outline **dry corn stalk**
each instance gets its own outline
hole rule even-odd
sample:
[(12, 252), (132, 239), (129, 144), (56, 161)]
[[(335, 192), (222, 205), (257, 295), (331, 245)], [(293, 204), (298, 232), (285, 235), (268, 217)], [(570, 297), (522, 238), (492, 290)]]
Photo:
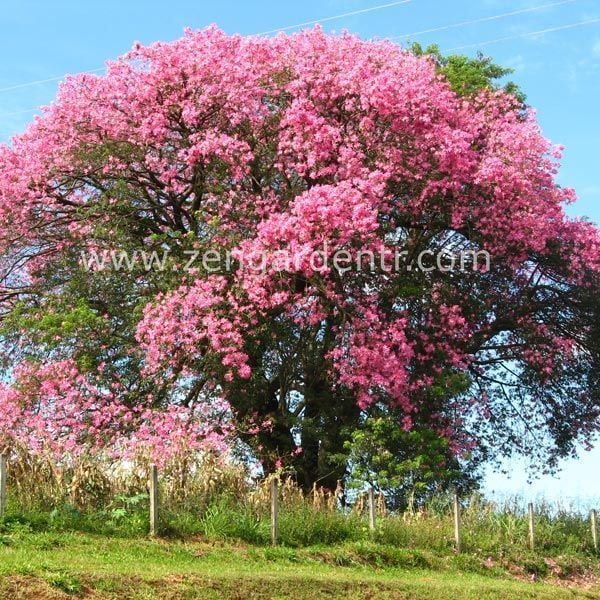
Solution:
[(341, 502), (341, 499), (343, 495), (343, 490), (340, 479), (339, 481), (338, 479), (336, 488), (333, 493), (329, 494), (328, 501), (328, 507), (331, 511), (337, 509)]
[(388, 513), (386, 505), (385, 497), (382, 491), (380, 491), (377, 497), (376, 508), (376, 512), (377, 516), (383, 517), (387, 516)]
[(315, 482), (313, 488), (313, 508), (317, 510), (321, 510), (326, 507), (327, 503), (326, 498), (326, 492), (322, 487), (318, 488)]
[(360, 516), (364, 513), (366, 504), (366, 494), (361, 492), (358, 496), (353, 508), (353, 511), (359, 516)]

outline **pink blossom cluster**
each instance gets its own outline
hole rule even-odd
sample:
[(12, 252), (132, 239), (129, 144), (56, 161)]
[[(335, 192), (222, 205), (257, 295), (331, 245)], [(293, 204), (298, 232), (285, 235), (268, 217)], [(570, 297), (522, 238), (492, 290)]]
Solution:
[(44, 364), (22, 363), (15, 369), (12, 385), (0, 385), (0, 446), (6, 450), (19, 446), (36, 456), (50, 460), (55, 464), (69, 465), (82, 456), (128, 461), (145, 460), (164, 466), (174, 459), (209, 452), (225, 455), (229, 447), (231, 428), (228, 403), (218, 400), (197, 404), (194, 408), (172, 405), (165, 410), (137, 405), (130, 408), (120, 400), (126, 393), (116, 385), (110, 390), (95, 386), (89, 375), (82, 375), (74, 361), (64, 360)]
[[(246, 355), (241, 349), (243, 345), (243, 337), (240, 331), (245, 325), (241, 308), (232, 297), (228, 295), (226, 288), (227, 282), (223, 277), (214, 276), (205, 280), (197, 280), (188, 285), (184, 285), (165, 296), (157, 298), (157, 305), (148, 305), (137, 332), (141, 348), (145, 353), (148, 372), (156, 371), (161, 365), (176, 369), (179, 365), (188, 363), (194, 358), (198, 359), (210, 352), (218, 355), (221, 364), (229, 368), (235, 368), (239, 376), (248, 377), (250, 373)], [(226, 375), (229, 380), (234, 374), (230, 369)]]

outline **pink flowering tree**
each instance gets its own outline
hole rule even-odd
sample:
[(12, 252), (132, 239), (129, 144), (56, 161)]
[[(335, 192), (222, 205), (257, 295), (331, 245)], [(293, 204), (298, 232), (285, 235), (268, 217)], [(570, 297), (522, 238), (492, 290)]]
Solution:
[[(107, 67), (106, 75), (79, 74), (63, 82), (54, 103), (9, 145), (0, 146), (0, 221), (2, 340), (6, 383), (1, 392), (0, 413), (13, 417), (12, 404), (47, 403), (50, 424), (44, 428), (29, 417), (1, 432), (5, 439), (22, 428), (34, 433), (33, 445), (101, 438), (107, 446), (127, 448), (134, 439), (161, 453), (163, 440), (181, 439), (183, 413), (195, 415), (194, 438), (219, 448), (221, 431), (211, 406), (226, 406), (236, 430), (267, 470), (291, 463), (306, 488), (316, 481), (331, 488), (346, 473), (347, 441), (373, 410), (386, 414), (407, 432), (424, 428), (435, 433), (455, 456), (499, 457), (519, 450), (548, 465), (592, 440), (598, 428), (599, 232), (591, 223), (567, 219), (563, 208), (576, 194), (555, 184), (560, 150), (543, 138), (533, 115), (514, 94), (489, 84), (497, 74), (484, 74), (484, 84), (457, 86), (457, 62), (447, 78), (438, 58), (404, 50), (389, 42), (367, 42), (350, 35), (331, 36), (318, 29), (270, 38), (232, 36), (211, 27), (173, 42), (139, 46)], [(94, 253), (105, 258), (122, 252), (135, 259), (126, 269), (81, 259)], [(37, 369), (49, 382), (32, 388), (18, 382)], [(440, 267), (457, 252), (468, 259), (459, 271)], [(162, 259), (150, 268), (139, 259), (143, 250)], [(490, 253), (489, 269), (477, 262), (481, 252)]]

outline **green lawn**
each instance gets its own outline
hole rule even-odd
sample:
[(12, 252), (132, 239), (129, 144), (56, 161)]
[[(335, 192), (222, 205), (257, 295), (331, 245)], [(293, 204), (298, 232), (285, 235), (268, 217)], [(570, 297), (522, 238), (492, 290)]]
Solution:
[[(451, 557), (437, 570), (426, 570), (419, 566), (418, 556), (409, 553), (395, 555), (394, 566), (386, 566), (386, 552), (375, 545), (358, 549), (348, 546), (301, 549), (265, 548), (199, 540), (186, 542), (105, 537), (73, 533), (27, 533), (1, 537), (0, 552), (0, 599), (32, 598), (36, 599), (73, 597), (126, 599), (159, 598), (288, 598), (292, 599), (343, 598), (477, 599), (488, 598), (600, 598), (600, 587), (574, 590), (543, 583), (517, 580), (499, 569), (475, 573), (468, 561)], [(361, 564), (357, 556), (371, 556), (372, 564)], [(404, 559), (405, 566), (397, 566)]]

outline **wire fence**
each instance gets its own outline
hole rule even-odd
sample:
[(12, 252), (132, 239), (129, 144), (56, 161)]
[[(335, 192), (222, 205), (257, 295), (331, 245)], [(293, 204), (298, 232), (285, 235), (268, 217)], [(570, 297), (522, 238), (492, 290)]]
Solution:
[[(283, 518), (287, 532), (291, 517), (298, 519), (298, 511), (302, 512), (302, 523), (296, 527), (344, 528), (344, 520), (350, 525), (362, 521), (366, 528), (366, 538), (394, 540), (398, 543), (410, 543), (411, 534), (424, 536), (416, 529), (430, 527), (429, 540), (436, 536), (457, 554), (481, 546), (482, 535), (493, 537), (492, 530), (498, 531), (495, 539), (526, 547), (532, 552), (543, 551), (554, 544), (557, 548), (568, 543), (594, 555), (598, 553), (597, 511), (592, 508), (586, 518), (576, 514), (553, 517), (547, 506), (536, 507), (531, 501), (521, 515), (516, 508), (503, 511), (467, 497), (461, 498), (458, 493), (452, 494), (447, 503), (437, 510), (422, 508), (402, 512), (390, 510), (384, 493), (369, 486), (355, 492), (353, 502), (348, 504), (346, 492), (339, 481), (336, 490), (326, 490), (315, 485), (310, 493), (306, 494), (290, 478), (277, 474), (268, 477), (236, 500), (238, 506), (243, 503), (255, 516), (254, 527), (261, 521), (268, 521), (271, 545), (287, 544), (290, 535), (281, 537), (281, 522)], [(165, 495), (166, 475), (162, 478), (157, 465), (149, 465), (145, 494), (134, 498), (146, 503), (146, 509), (140, 508), (147, 516), (147, 530), (151, 536), (160, 536), (166, 513), (178, 512), (167, 500)], [(6, 455), (0, 455), (0, 518), (4, 518), (7, 512), (7, 488), (9, 463)], [(210, 519), (226, 518), (214, 509), (210, 512), (211, 500), (219, 498), (218, 486), (207, 485), (209, 499), (196, 512), (205, 523)], [(235, 514), (235, 503), (223, 508), (223, 512), (231, 511), (230, 520), (246, 518)], [(389, 535), (389, 529), (404, 529), (404, 535)], [(324, 520), (324, 515), (330, 515), (330, 521)], [(331, 518), (337, 521), (332, 526)]]

